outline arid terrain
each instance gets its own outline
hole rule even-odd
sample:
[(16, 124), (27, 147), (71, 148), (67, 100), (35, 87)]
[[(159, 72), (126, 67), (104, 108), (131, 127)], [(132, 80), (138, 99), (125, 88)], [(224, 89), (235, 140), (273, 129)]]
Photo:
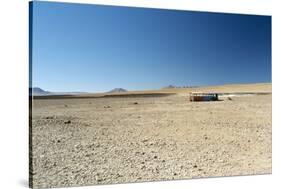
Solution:
[[(42, 187), (55, 187), (85, 185), (151, 181), (226, 176), (238, 175), (265, 174), (271, 173), (271, 105), (271, 84), (253, 84), (251, 85), (230, 85), (210, 87), (177, 89), (165, 89), (156, 91), (130, 92), (114, 95), (78, 95), (72, 98), (64, 97), (60, 98), (52, 97), (33, 99), (31, 134), (32, 144), (31, 154), (32, 160), (31, 166), (32, 183), (35, 188)], [(227, 93), (252, 93), (250, 94), (225, 94), (219, 96), (220, 101), (206, 102), (189, 102), (189, 95), (190, 91), (197, 91)]]

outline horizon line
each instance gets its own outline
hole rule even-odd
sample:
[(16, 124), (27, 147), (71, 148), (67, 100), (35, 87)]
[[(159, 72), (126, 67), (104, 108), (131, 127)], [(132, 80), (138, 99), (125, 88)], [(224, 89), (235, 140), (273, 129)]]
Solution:
[[(47, 90), (41, 87), (36, 86), (32, 87), (29, 86), (29, 90), (31, 87), (32, 89), (37, 88), (38, 88), (46, 92), (57, 93), (107, 93), (111, 91), (111, 90), (118, 89), (123, 89), (129, 92), (130, 91), (145, 91), (152, 90), (171, 89), (175, 89), (193, 88), (208, 87), (213, 86), (217, 86), (234, 85), (241, 85), (266, 84), (272, 84), (272, 80), (271, 82), (259, 82), (241, 83), (229, 83), (214, 85), (185, 85), (181, 86), (173, 85), (172, 84), (164, 86), (160, 88), (148, 89), (136, 90), (132, 89), (128, 89), (121, 87), (116, 87), (102, 92), (94, 91), (80, 91), (82, 90), (76, 91), (59, 91)], [(171, 86), (171, 88), (168, 87)]]

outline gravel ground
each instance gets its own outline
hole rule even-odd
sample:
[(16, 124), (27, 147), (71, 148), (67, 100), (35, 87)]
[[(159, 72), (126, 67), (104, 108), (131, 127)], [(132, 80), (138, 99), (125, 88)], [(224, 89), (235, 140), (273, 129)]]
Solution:
[(32, 183), (34, 188), (51, 187), (61, 187), (83, 185), (105, 184), (197, 178), (257, 174), (271, 174), (271, 95), (233, 96), (229, 100), (226, 96), (222, 101), (212, 102), (188, 102), (188, 96), (182, 95), (173, 95), (164, 97), (138, 97), (130, 98), (124, 97), (106, 98), (33, 100), (32, 135)]

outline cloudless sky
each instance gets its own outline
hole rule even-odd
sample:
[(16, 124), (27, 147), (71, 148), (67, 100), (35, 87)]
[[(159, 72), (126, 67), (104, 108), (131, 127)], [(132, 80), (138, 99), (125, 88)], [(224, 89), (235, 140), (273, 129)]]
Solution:
[(33, 2), (33, 38), (32, 59), (33, 73), (32, 86), (51, 91), (76, 91), (99, 92), (109, 91), (114, 88), (123, 88), (130, 90), (159, 89), (170, 84), (178, 86), (187, 86), (218, 85), (232, 83), (246, 83), (271, 82), (271, 16), (264, 16), (229, 14), (153, 9), (64, 3), (44, 2)]

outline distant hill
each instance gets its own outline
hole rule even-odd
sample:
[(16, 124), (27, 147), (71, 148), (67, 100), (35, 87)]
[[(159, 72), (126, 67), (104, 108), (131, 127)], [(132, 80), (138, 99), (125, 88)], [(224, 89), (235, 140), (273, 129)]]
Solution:
[(164, 87), (162, 88), (164, 89), (170, 89), (177, 88), (177, 87), (173, 85), (169, 85)]
[(110, 93), (120, 93), (127, 92), (127, 90), (122, 88), (117, 88), (113, 89), (107, 92)]
[(31, 93), (34, 97), (35, 96), (50, 95), (52, 93), (48, 91), (46, 91), (38, 87), (33, 87), (35, 88), (29, 88), (29, 93), (31, 96)]

